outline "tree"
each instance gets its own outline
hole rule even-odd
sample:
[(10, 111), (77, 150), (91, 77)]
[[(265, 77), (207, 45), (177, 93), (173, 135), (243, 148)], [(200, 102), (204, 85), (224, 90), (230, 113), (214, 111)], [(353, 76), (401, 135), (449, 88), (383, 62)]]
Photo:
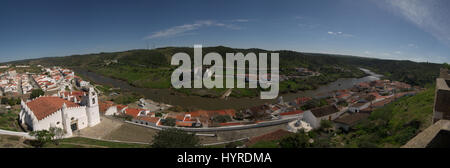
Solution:
[(41, 89), (34, 89), (31, 94), (30, 97), (30, 99), (34, 99), (45, 94), (45, 92)]
[(312, 147), (312, 143), (310, 141), (311, 138), (308, 135), (308, 134), (303, 131), (299, 131), (298, 133), (288, 136), (280, 140), (279, 144), (281, 148), (303, 148)]
[(194, 148), (199, 146), (199, 140), (194, 134), (190, 134), (187, 132), (179, 129), (173, 128), (169, 128), (171, 129), (165, 129), (160, 131), (154, 136), (153, 143), (150, 147), (157, 148)]
[(36, 139), (37, 140), (33, 141), (32, 145), (39, 148), (39, 147), (43, 147), (46, 143), (52, 141), (52, 140), (54, 137), (56, 135), (47, 130), (41, 130), (39, 131), (33, 131), (29, 133), (30, 136), (34, 136)]
[(162, 125), (167, 126), (175, 126), (176, 124), (176, 119), (172, 118), (166, 118), (162, 120), (161, 121)]
[(55, 144), (58, 145), (59, 145), (59, 141), (64, 137), (65, 133), (65, 132), (62, 128), (56, 127), (50, 127), (49, 132), (53, 134), (54, 135), (53, 139), (52, 139)]
[(4, 97), (2, 97), (1, 100), (1, 104), (7, 104), (9, 102), (8, 98)]
[(213, 121), (217, 122), (218, 123), (225, 123), (230, 121), (233, 119), (228, 115), (216, 115), (218, 116), (214, 116)]
[(320, 123), (320, 127), (319, 129), (325, 132), (327, 132), (331, 129), (333, 128), (333, 123), (331, 121), (327, 120), (322, 120)]

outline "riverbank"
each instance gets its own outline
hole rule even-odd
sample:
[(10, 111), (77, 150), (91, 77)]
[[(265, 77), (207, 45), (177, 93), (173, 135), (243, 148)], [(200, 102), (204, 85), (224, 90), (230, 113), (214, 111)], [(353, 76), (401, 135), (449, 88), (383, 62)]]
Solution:
[[(269, 103), (273, 103), (277, 100), (265, 100), (257, 98), (241, 98), (229, 97), (228, 99), (210, 98), (195, 96), (188, 96), (175, 93), (169, 89), (163, 89), (141, 88), (132, 86), (125, 81), (115, 79), (82, 69), (74, 69), (75, 72), (80, 75), (97, 84), (106, 85), (126, 91), (137, 93), (142, 95), (146, 98), (158, 102), (194, 109), (214, 110), (234, 108), (235, 109), (242, 109)], [(325, 97), (333, 91), (343, 89), (348, 89), (361, 82), (371, 81), (379, 79), (378, 75), (366, 69), (362, 70), (369, 75), (362, 78), (341, 78), (328, 84), (321, 86), (317, 89), (292, 93), (281, 94), (278, 96), (283, 96), (285, 101), (289, 101), (299, 97)]]

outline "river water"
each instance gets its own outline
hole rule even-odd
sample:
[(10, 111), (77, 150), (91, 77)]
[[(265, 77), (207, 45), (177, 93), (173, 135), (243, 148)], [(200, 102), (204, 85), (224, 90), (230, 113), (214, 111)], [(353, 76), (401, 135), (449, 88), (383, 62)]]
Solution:
[[(121, 80), (115, 79), (82, 69), (73, 69), (76, 73), (88, 78), (88, 80), (92, 81), (98, 84), (107, 85), (127, 91), (131, 91), (145, 96), (146, 98), (151, 99), (157, 102), (162, 102), (168, 104), (199, 109), (211, 110), (235, 108), (234, 109), (246, 108), (259, 105), (266, 103), (272, 103), (276, 100), (262, 100), (258, 98), (236, 98), (230, 97), (226, 100), (217, 98), (208, 98), (197, 96), (183, 96), (178, 94), (174, 94), (168, 89), (162, 89), (140, 88), (129, 85), (127, 82)], [(304, 91), (295, 93), (289, 93), (281, 95), (285, 101), (293, 100), (294, 98), (302, 96), (317, 97), (323, 97), (329, 95), (333, 90), (348, 89), (361, 82), (373, 81), (380, 79), (381, 75), (376, 74), (366, 69), (360, 68), (365, 72), (370, 75), (362, 78), (341, 78), (334, 82), (321, 86), (315, 90)]]

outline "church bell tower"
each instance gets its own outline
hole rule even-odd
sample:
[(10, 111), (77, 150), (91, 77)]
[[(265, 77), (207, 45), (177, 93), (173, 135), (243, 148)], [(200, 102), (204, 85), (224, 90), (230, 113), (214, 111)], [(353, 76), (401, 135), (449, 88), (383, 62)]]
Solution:
[(88, 120), (88, 126), (90, 127), (100, 123), (100, 118), (98, 100), (98, 96), (93, 87), (91, 86), (89, 89), (87, 96), (86, 109)]

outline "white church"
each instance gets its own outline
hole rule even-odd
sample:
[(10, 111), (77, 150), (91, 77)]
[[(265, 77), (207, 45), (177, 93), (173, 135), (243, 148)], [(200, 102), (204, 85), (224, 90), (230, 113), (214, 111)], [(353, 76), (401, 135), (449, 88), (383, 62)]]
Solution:
[(98, 97), (93, 87), (90, 87), (88, 93), (82, 92), (58, 92), (57, 96), (42, 96), (26, 102), (22, 101), (21, 104), (22, 109), (19, 115), (20, 124), (26, 124), (30, 130), (36, 131), (37, 130), (47, 130), (51, 127), (58, 127), (63, 129), (67, 135), (64, 136), (72, 136), (73, 131), (79, 130), (88, 127), (94, 126), (100, 123), (100, 118), (98, 101)]

